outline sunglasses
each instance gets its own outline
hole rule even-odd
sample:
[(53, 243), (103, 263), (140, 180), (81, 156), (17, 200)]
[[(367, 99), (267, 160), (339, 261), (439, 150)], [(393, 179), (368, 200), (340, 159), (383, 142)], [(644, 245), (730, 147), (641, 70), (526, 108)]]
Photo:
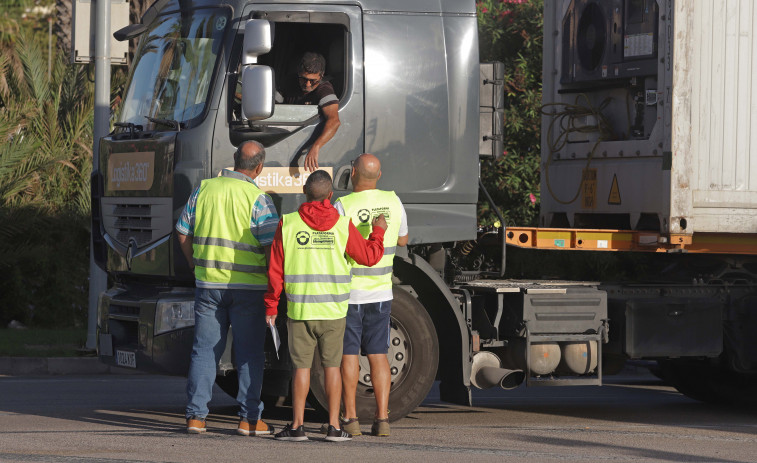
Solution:
[(299, 81), (304, 84), (305, 83), (309, 84), (309, 85), (313, 86), (317, 84), (321, 81), (321, 78), (313, 79), (309, 79), (302, 76), (298, 76)]

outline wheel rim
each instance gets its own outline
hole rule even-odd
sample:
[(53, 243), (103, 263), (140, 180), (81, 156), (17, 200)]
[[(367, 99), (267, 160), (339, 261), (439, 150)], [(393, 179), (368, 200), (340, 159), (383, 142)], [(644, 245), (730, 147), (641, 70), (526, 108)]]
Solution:
[[(401, 384), (407, 374), (411, 365), (410, 359), (412, 352), (412, 347), (410, 343), (406, 328), (394, 318), (390, 316), (390, 325), (389, 348), (387, 355), (390, 371), (392, 388), (397, 384)], [(359, 363), (358, 386), (363, 394), (373, 396), (373, 388), (370, 376), (370, 367), (367, 355), (359, 355)]]

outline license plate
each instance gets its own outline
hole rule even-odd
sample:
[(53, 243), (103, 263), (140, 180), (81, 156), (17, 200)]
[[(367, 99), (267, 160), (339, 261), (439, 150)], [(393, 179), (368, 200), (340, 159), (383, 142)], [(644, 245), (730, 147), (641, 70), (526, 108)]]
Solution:
[(116, 365), (121, 366), (132, 368), (136, 368), (136, 360), (134, 352), (123, 351), (117, 350), (116, 353)]

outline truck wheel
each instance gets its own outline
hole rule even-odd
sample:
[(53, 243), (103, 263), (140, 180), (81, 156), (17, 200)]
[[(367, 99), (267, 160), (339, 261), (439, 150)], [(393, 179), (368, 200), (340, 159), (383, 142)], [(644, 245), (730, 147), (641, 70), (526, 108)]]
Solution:
[[(390, 421), (395, 421), (404, 417), (413, 411), (426, 397), (435, 379), (438, 365), (439, 353), (438, 341), (433, 323), (425, 309), (414, 297), (404, 290), (395, 287), (393, 291), (394, 298), (392, 302), (389, 359), (392, 384), (389, 399)], [(359, 419), (366, 423), (372, 423), (375, 411), (375, 399), (371, 382), (369, 364), (366, 356), (360, 355), (359, 360), (360, 369), (356, 394), (356, 406)], [(327, 402), (324, 386), (324, 372), (317, 354), (311, 372), (311, 392), (321, 407), (327, 408)]]
[(236, 371), (233, 371), (225, 376), (216, 376), (215, 382), (219, 387), (222, 390), (231, 397), (236, 399), (238, 392), (238, 376)]
[[(223, 392), (230, 396), (231, 398), (236, 399), (238, 392), (238, 375), (236, 371), (231, 371), (225, 376), (216, 376), (215, 382)], [(264, 404), (265, 409), (268, 410), (275, 408), (279, 400), (279, 396), (274, 394), (266, 393), (265, 391), (261, 393), (261, 400)]]

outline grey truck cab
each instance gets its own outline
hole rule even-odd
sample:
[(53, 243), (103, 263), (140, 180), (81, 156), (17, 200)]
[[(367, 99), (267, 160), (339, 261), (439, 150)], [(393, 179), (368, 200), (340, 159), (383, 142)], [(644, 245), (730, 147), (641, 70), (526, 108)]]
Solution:
[[(100, 298), (98, 332), (100, 358), (106, 363), (166, 374), (186, 375), (192, 343), (194, 279), (174, 238), (173, 227), (194, 187), (233, 164), (232, 154), (243, 140), (257, 140), (266, 147), (266, 162), (257, 184), (271, 195), (280, 214), (292, 212), (305, 200), (301, 187), (308, 174), (301, 165), (323, 122), (316, 106), (276, 104), (276, 95), (296, 78), (297, 65), (304, 51), (315, 51), (326, 57), (326, 75), (338, 97), (340, 129), (320, 152), (319, 165), (333, 175), (336, 197), (349, 193), (350, 161), (365, 151), (377, 155), (383, 164), (380, 188), (397, 192), (408, 213), (410, 245), (406, 254), (396, 256), (390, 356), (392, 390), (389, 408), (394, 419), (407, 415), (423, 400), (435, 378), (440, 380), (443, 400), (470, 404), (471, 377), (476, 385), (512, 387), (523, 381), (523, 372), (504, 369), (496, 354), (474, 355), (487, 346), (500, 349), (507, 345), (506, 336), (522, 337), (523, 331), (503, 324), (507, 295), (511, 293), (513, 308), (524, 305), (521, 289), (508, 292), (491, 286), (460, 286), (485, 274), (500, 275), (502, 254), (478, 251), (504, 241), (502, 230), (477, 230), (476, 207), (479, 190), (479, 156), (502, 152), (498, 131), (502, 124), (502, 66), (479, 64), (475, 1), (443, 0), (258, 1), (158, 0), (139, 23), (116, 33), (120, 38), (140, 37), (115, 130), (101, 141), (101, 170), (92, 177), (96, 259), (115, 282)], [(265, 395), (287, 395), (290, 366), (285, 345), (277, 356), (267, 343)], [(602, 333), (603, 298), (590, 288), (578, 290), (575, 304), (591, 306), (582, 312), (583, 325), (571, 327), (578, 333)], [(361, 364), (358, 405), (361, 416), (372, 414), (372, 388), (366, 362)], [(230, 391), (235, 387), (233, 353), (229, 347), (218, 368), (218, 384)], [(317, 365), (312, 390), (318, 400), (325, 403)]]

